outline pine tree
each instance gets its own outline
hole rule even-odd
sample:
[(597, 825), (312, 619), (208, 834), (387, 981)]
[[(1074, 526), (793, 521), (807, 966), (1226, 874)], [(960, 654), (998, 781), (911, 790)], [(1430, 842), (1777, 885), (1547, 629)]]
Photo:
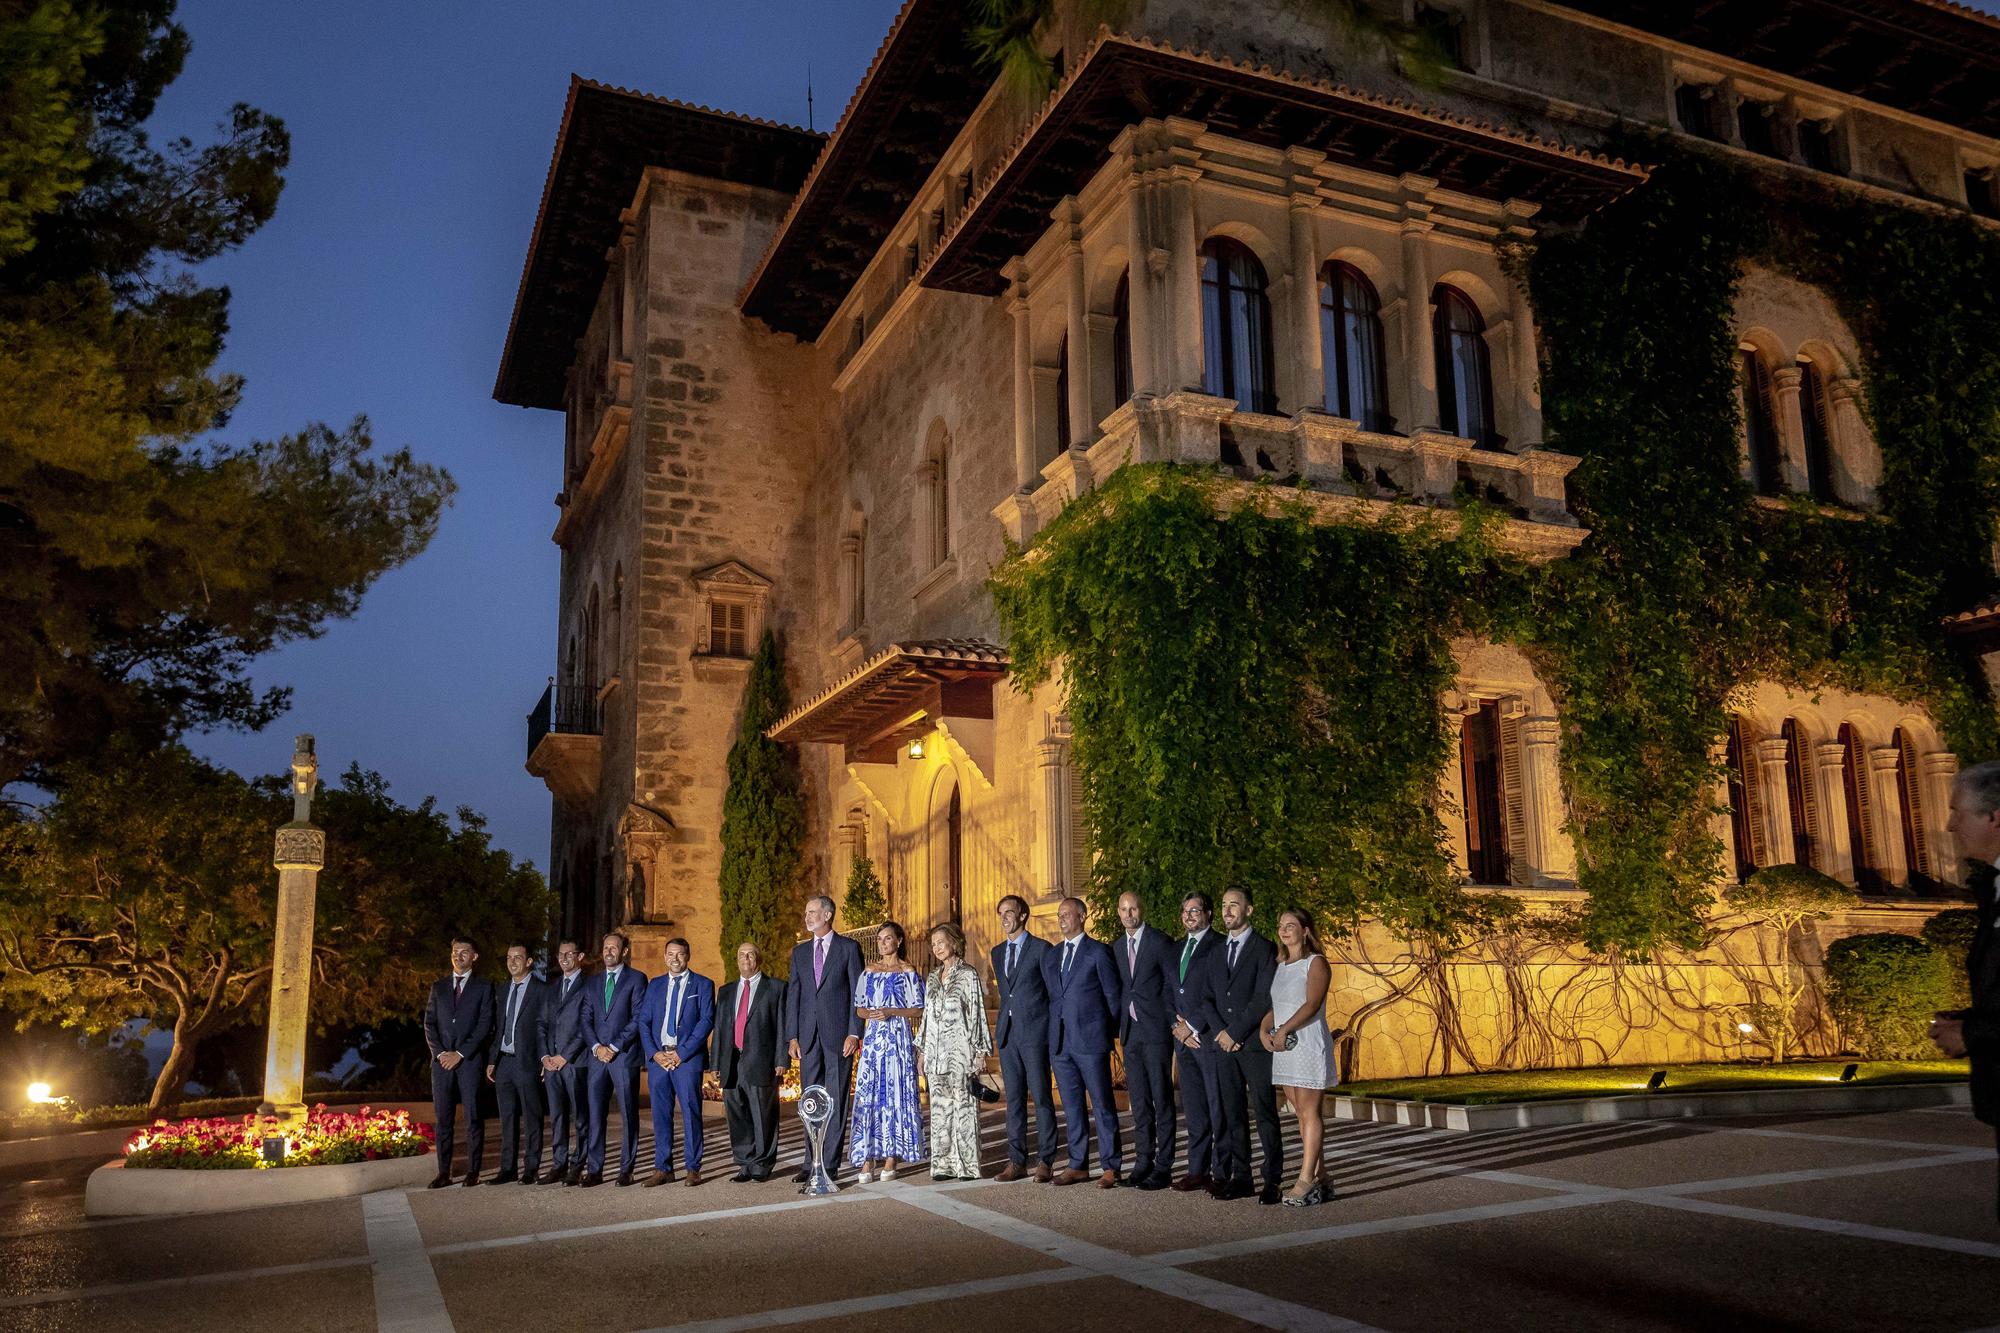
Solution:
[(721, 831), (720, 901), (725, 972), (735, 977), (735, 948), (748, 939), (762, 951), (764, 971), (781, 978), (788, 976), (790, 946), (796, 937), (805, 889), (806, 806), (801, 776), (792, 749), (769, 739), (764, 732), (785, 713), (788, 703), (777, 639), (766, 630), (751, 668), (738, 736), (727, 757), (728, 782)]

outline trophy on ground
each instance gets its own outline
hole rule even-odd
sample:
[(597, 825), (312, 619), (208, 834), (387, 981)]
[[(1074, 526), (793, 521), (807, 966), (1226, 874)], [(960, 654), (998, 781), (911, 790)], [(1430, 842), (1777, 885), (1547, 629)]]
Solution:
[(809, 1196), (835, 1195), (839, 1188), (826, 1172), (823, 1162), (823, 1137), (833, 1112), (832, 1099), (825, 1086), (814, 1084), (803, 1089), (798, 1104), (798, 1112), (807, 1134), (810, 1178), (801, 1192)]

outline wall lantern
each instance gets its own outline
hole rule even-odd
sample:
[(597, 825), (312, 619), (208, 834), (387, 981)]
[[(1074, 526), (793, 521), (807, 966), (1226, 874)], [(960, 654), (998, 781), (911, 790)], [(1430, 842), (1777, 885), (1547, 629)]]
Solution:
[(920, 760), (924, 758), (925, 754), (924, 744), (921, 738), (914, 738), (909, 742), (907, 754), (911, 760)]

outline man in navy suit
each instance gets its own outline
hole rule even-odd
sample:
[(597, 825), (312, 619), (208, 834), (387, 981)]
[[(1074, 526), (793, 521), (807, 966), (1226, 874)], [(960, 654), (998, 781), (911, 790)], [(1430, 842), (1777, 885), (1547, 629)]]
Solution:
[[(486, 1080), (495, 1086), (499, 1113), (501, 1148), (499, 1170), (493, 1183), (536, 1183), (542, 1152), (544, 1097), (540, 1042), (541, 1020), (548, 987), (533, 976), (531, 952), (525, 944), (514, 944), (507, 949), (506, 964), (509, 980), (496, 996), (498, 1019), (486, 1059)], [(517, 1149), (524, 1149), (521, 1174), (516, 1175)]]
[(1085, 907), (1081, 899), (1070, 896), (1059, 905), (1058, 922), (1063, 938), (1042, 957), (1042, 973), (1050, 998), (1048, 1033), (1050, 1060), (1061, 1096), (1069, 1148), (1068, 1167), (1053, 1180), (1058, 1187), (1088, 1180), (1089, 1124), (1086, 1113), (1094, 1117), (1101, 1169), (1100, 1188), (1115, 1188), (1122, 1163), (1119, 1122), (1113, 1099), (1109, 1057), (1124, 994), (1110, 949), (1084, 934)]
[(994, 1043), (999, 1054), (1006, 1097), (1009, 1162), (995, 1178), (1004, 1182), (1020, 1180), (1029, 1174), (1026, 1140), (1026, 1102), (1032, 1095), (1037, 1115), (1037, 1157), (1032, 1176), (1039, 1183), (1051, 1182), (1057, 1139), (1047, 1039), (1049, 999), (1040, 964), (1050, 945), (1027, 931), (1028, 905), (1019, 895), (1005, 895), (997, 907), (1005, 938), (990, 953), (998, 996)]
[[(587, 1105), (584, 1079), (587, 1044), (585, 1028), (588, 985), (582, 971), (584, 956), (575, 940), (560, 940), (555, 957), (561, 976), (552, 982), (538, 1022), (538, 1038), (551, 1131), (553, 1172), (546, 1184), (576, 1184), (587, 1132)], [(574, 1132), (575, 1150), (570, 1147)]]
[(1194, 893), (1182, 901), (1181, 918), (1186, 935), (1180, 945), (1175, 971), (1173, 1036), (1178, 1045), (1176, 1055), (1182, 1114), (1186, 1122), (1188, 1149), (1187, 1175), (1172, 1184), (1177, 1193), (1209, 1189), (1215, 1176), (1215, 1136), (1220, 1126), (1213, 1040), (1216, 1024), (1209, 1006), (1208, 972), (1216, 963), (1222, 947), (1221, 937), (1211, 929), (1213, 905), (1206, 893)]
[(584, 1007), (586, 1041), (589, 1047), (587, 1090), (589, 1120), (578, 1183), (586, 1187), (601, 1185), (611, 1100), (616, 1097), (621, 1118), (622, 1140), (618, 1186), (632, 1185), (639, 1129), (640, 1015), (648, 979), (629, 965), (630, 940), (619, 931), (604, 935), (600, 952), (605, 970), (600, 979), (592, 979)]
[(717, 1003), (718, 1018), (711, 1036), (709, 1066), (719, 1075), (732, 1151), (738, 1170), (731, 1180), (738, 1183), (767, 1180), (776, 1165), (780, 1086), (788, 1063), (782, 1041), (785, 983), (761, 973), (762, 953), (757, 944), (746, 939), (737, 948), (738, 979), (721, 987)]
[[(1271, 989), (1276, 969), (1276, 945), (1251, 927), (1251, 895), (1246, 889), (1230, 888), (1223, 896), (1223, 925), (1228, 935), (1218, 955), (1221, 964), (1208, 968), (1209, 1005), (1217, 1026), (1214, 1036), (1217, 1101), (1222, 1116), (1216, 1155), (1227, 1177), (1210, 1190), (1214, 1197), (1233, 1200), (1257, 1194), (1262, 1204), (1279, 1204), (1283, 1174), (1283, 1143), (1272, 1076), (1272, 1055), (1257, 1038), (1258, 1029), (1270, 1008)], [(1250, 1122), (1254, 1118), (1262, 1151), (1262, 1189), (1253, 1188), (1250, 1164)]]
[(641, 1011), (638, 1037), (646, 1058), (655, 1148), (655, 1169), (644, 1185), (653, 1187), (672, 1182), (675, 1106), (682, 1112), (686, 1186), (699, 1186), (704, 1146), (701, 1088), (707, 1042), (714, 1020), (714, 986), (712, 980), (688, 970), (691, 948), (685, 939), (673, 938), (665, 946), (665, 974), (650, 981)]
[(425, 1010), (424, 1029), (431, 1056), (438, 1170), (429, 1187), (436, 1188), (451, 1184), (455, 1111), (461, 1104), (466, 1112), (467, 1168), (463, 1183), (468, 1187), (477, 1185), (484, 1146), (484, 1125), (479, 1106), (479, 1075), (494, 1022), (492, 986), (471, 973), (478, 956), (474, 943), (461, 935), (451, 940), (451, 975), (434, 983)]
[(1176, 984), (1173, 941), (1161, 931), (1145, 926), (1142, 905), (1136, 893), (1121, 893), (1117, 909), (1123, 932), (1113, 948), (1126, 995), (1119, 1026), (1135, 1143), (1133, 1168), (1121, 1183), (1147, 1190), (1165, 1189), (1171, 1184), (1176, 1124), (1172, 1065), (1175, 1046), (1171, 1032)]
[[(851, 1062), (861, 1045), (862, 1024), (852, 997), (864, 964), (858, 944), (833, 932), (834, 904), (827, 896), (809, 898), (802, 915), (809, 938), (795, 946), (790, 957), (790, 980), (785, 989), (784, 1034), (791, 1058), (800, 1064), (801, 1088), (818, 1084), (826, 1088), (834, 1106), (823, 1139), (825, 1169), (831, 1177), (840, 1165), (846, 1124)], [(810, 1178), (809, 1168), (803, 1165), (793, 1180), (803, 1183)]]

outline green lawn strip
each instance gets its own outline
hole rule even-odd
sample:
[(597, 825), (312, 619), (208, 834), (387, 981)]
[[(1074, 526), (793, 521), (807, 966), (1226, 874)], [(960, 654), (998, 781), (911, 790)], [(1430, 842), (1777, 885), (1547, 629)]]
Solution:
[(1962, 1060), (1855, 1062), (1836, 1060), (1768, 1065), (1730, 1064), (1644, 1065), (1535, 1070), (1406, 1079), (1368, 1080), (1341, 1085), (1339, 1094), (1357, 1097), (1470, 1105), (1569, 1098), (1629, 1095), (1644, 1092), (1653, 1073), (1665, 1069), (1667, 1077), (1662, 1094), (1823, 1086), (1836, 1084), (1847, 1063), (1858, 1064), (1852, 1084), (1897, 1084), (1965, 1081), (1969, 1066)]

